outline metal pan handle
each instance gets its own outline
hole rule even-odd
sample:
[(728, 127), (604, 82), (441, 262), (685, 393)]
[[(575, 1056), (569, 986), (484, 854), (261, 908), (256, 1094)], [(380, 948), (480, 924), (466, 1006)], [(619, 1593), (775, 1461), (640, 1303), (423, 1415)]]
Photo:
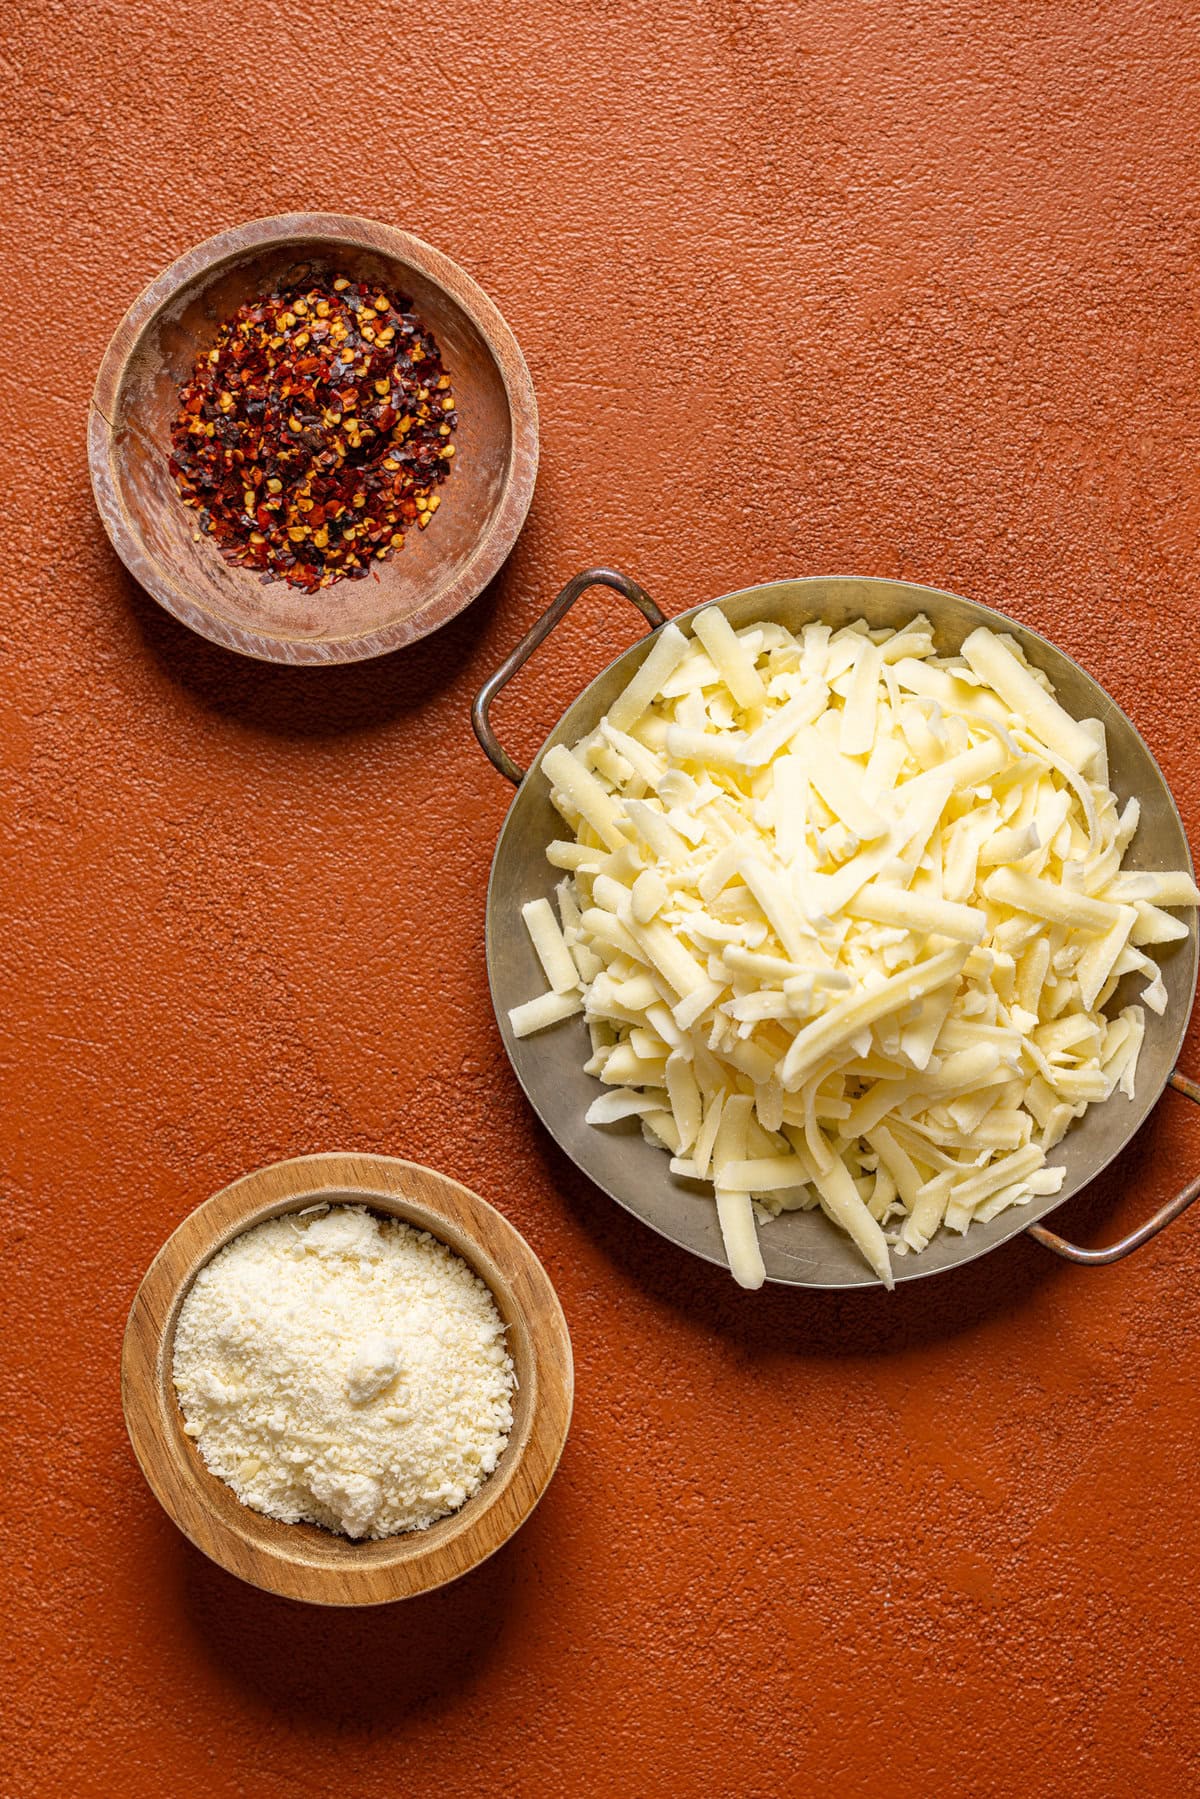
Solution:
[(490, 708), (497, 695), (547, 637), (579, 597), (592, 586), (601, 585), (611, 588), (639, 610), (655, 630), (666, 622), (665, 616), (640, 586), (629, 578), (615, 570), (599, 567), (586, 570), (573, 577), (550, 604), (537, 622), (480, 690), (472, 709), (472, 724), (480, 744), (497, 771), (515, 785), (519, 785), (526, 773), (503, 748), (490, 724)]
[[(1116, 1262), (1148, 1242), (1200, 1197), (1200, 1176), (1191, 1182), (1140, 1226), (1113, 1244), (1099, 1249), (1088, 1249), (1073, 1243), (1041, 1225), (1029, 1226), (1027, 1233), (1058, 1255), (1072, 1262), (1087, 1266), (1102, 1266)], [(1200, 1105), (1200, 1085), (1174, 1070), (1167, 1084), (1194, 1102)]]

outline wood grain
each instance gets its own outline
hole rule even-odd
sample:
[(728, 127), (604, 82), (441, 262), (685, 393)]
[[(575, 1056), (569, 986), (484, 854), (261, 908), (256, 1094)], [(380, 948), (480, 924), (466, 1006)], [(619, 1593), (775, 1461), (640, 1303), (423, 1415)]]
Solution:
[[(89, 412), (89, 459), (96, 502), (112, 543), (130, 572), (160, 604), (192, 629), (242, 654), (285, 663), (341, 663), (376, 656), (416, 640), (443, 625), (471, 602), (502, 565), (518, 535), (532, 499), (538, 459), (538, 419), (532, 380), (518, 344), (498, 309), (464, 270), (436, 249), (392, 226), (354, 217), (313, 213), (264, 218), (217, 235), (184, 254), (139, 296), (118, 326), (101, 364)], [(457, 455), (436, 520), (360, 581), (342, 580), (311, 595), (225, 562), (210, 539), (195, 540), (196, 514), (182, 504), (167, 466), (171, 419), (197, 356), (214, 343), (219, 326), (240, 304), (280, 282), (302, 281), (326, 269), (382, 284), (409, 298), (438, 341), (458, 401)]]
[[(335, 1606), (375, 1605), (416, 1595), (454, 1580), (493, 1554), (532, 1512), (554, 1473), (569, 1427), (573, 1396), (573, 1366), (568, 1329), (554, 1289), (532, 1249), (506, 1219), (478, 1195), (434, 1170), (396, 1158), (327, 1154), (293, 1159), (255, 1171), (223, 1189), (189, 1215), (162, 1247), (141, 1283), (128, 1318), (122, 1354), (122, 1399), (130, 1441), (149, 1486), (176, 1524), (212, 1560), (249, 1583), (291, 1598)], [(228, 1241), (255, 1223), (324, 1201), (361, 1204), (429, 1231), (465, 1258), (490, 1288), (506, 1325), (517, 1378), (512, 1433), (494, 1473), (460, 1510), (424, 1531), (359, 1543), (309, 1524), (285, 1524), (251, 1511), (208, 1469), (185, 1431), (171, 1373), (175, 1327), (183, 1300), (198, 1270)]]

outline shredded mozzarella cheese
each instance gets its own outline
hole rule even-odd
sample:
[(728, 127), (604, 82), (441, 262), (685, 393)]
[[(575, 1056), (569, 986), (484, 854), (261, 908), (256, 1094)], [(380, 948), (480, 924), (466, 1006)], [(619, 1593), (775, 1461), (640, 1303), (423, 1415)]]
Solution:
[(636, 1116), (648, 1141), (669, 1150), (678, 1177), (712, 1184), (731, 1271), (744, 1287), (765, 1278), (756, 1224), (789, 1209), (822, 1207), (890, 1288), (893, 1254), (919, 1253), (941, 1227), (958, 1231), (1060, 1188), (1065, 1173), (1046, 1158), (1087, 1105), (1133, 1089), (1145, 1018), (1140, 1005), (1104, 1013), (1125, 973), (1146, 975), (1143, 1001), (1159, 1013), (1167, 1002), (1160, 972), (1143, 950), (1188, 934), (1167, 909), (1200, 903), (1189, 872), (1121, 873), (1139, 812), (1110, 791), (1103, 724), (1070, 717), (1014, 638), (977, 628), (957, 656), (938, 658), (924, 617), (898, 632), (809, 624), (797, 635), (772, 622), (737, 631), (715, 606), (696, 615), (693, 641), (669, 624), (598, 730), (573, 748), (555, 746), (541, 764), (572, 838), (549, 845), (550, 864), (567, 872), (558, 889), (561, 930), (543, 899), (523, 911), (552, 990), (509, 1014), (515, 1035), (529, 1035), (582, 1009), (592, 1038), (587, 1070), (610, 1090), (586, 1114), (597, 1128)]

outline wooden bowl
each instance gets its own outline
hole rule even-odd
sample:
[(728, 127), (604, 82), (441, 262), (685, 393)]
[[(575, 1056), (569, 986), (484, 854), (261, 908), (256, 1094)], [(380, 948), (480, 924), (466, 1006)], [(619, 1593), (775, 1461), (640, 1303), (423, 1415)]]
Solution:
[[(528, 1518), (554, 1473), (568, 1430), (573, 1400), (573, 1365), (567, 1325), (550, 1280), (528, 1244), (500, 1213), (464, 1186), (426, 1167), (393, 1158), (327, 1153), (285, 1161), (251, 1173), (223, 1189), (189, 1215), (156, 1255), (133, 1301), (122, 1348), (122, 1399), (129, 1438), (149, 1485), (173, 1521), (213, 1561), (253, 1585), (292, 1598), (327, 1605), (374, 1605), (412, 1596), (454, 1580), (489, 1557)], [(517, 1377), (512, 1432), (494, 1472), (458, 1511), (423, 1530), (374, 1541), (354, 1541), (311, 1524), (285, 1524), (248, 1509), (205, 1465), (193, 1440), (186, 1435), (172, 1375), (175, 1328), (183, 1300), (198, 1270), (233, 1237), (263, 1220), (324, 1202), (359, 1204), (427, 1230), (465, 1258), (491, 1290), (504, 1322)]]
[[(496, 307), (462, 269), (443, 254), (404, 232), (372, 221), (326, 214), (295, 214), (255, 221), (213, 237), (181, 257), (141, 294), (119, 325), (101, 364), (89, 413), (89, 459), (97, 506), (113, 544), (129, 571), (168, 611), (200, 634), (243, 654), (283, 663), (339, 663), (371, 657), (412, 642), (446, 623), (474, 599), (499, 568), (515, 542), (531, 501), (538, 459), (537, 409), (529, 372), (515, 339)], [(281, 281), (299, 281), (326, 269), (378, 283), (409, 298), (438, 341), (458, 401), (457, 453), (437, 516), (428, 530), (410, 533), (403, 548), (362, 580), (342, 580), (311, 595), (226, 563), (209, 537), (193, 540), (198, 515), (182, 503), (167, 465), (170, 424), (198, 355), (213, 344), (219, 326), (239, 305)]]

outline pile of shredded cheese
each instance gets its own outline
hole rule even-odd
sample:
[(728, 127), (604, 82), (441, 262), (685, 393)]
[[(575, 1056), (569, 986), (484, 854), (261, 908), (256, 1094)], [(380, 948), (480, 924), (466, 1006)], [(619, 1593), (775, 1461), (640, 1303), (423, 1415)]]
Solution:
[(427, 1526), (462, 1505), (494, 1469), (511, 1428), (514, 1372), (493, 1295), (460, 1257), (431, 1235), (357, 1207), (335, 1206), (266, 1221), (235, 1238), (201, 1270), (184, 1300), (176, 1330), (172, 1373), (186, 1425), (207, 1465), (248, 1507), (286, 1522), (307, 1520), (356, 1538), (379, 1538)]
[(1089, 1104), (1132, 1091), (1145, 1018), (1140, 1004), (1104, 1014), (1123, 975), (1144, 975), (1143, 1003), (1161, 1014), (1167, 993), (1147, 949), (1186, 937), (1188, 926), (1163, 909), (1200, 902), (1190, 873), (1121, 873), (1139, 810), (1110, 791), (1103, 724), (1070, 717), (1014, 638), (977, 628), (953, 657), (938, 656), (924, 616), (898, 631), (809, 623), (796, 635), (774, 621), (735, 631), (716, 606), (696, 615), (692, 639), (669, 623), (597, 729), (574, 747), (554, 746), (540, 765), (572, 837), (549, 844), (548, 861), (566, 872), (556, 898), (531, 901), (522, 913), (551, 989), (509, 1014), (518, 1037), (584, 1012), (594, 1052), (585, 1067), (609, 1089), (586, 1114), (595, 1126), (638, 1115), (646, 1139), (669, 1150), (678, 1177), (712, 1183), (731, 1270), (747, 1288), (765, 1278), (756, 1225), (786, 1209), (822, 1207), (890, 1287), (892, 1253), (920, 1252), (941, 1225), (957, 1230), (1060, 1188), (1065, 1172), (1046, 1157)]

